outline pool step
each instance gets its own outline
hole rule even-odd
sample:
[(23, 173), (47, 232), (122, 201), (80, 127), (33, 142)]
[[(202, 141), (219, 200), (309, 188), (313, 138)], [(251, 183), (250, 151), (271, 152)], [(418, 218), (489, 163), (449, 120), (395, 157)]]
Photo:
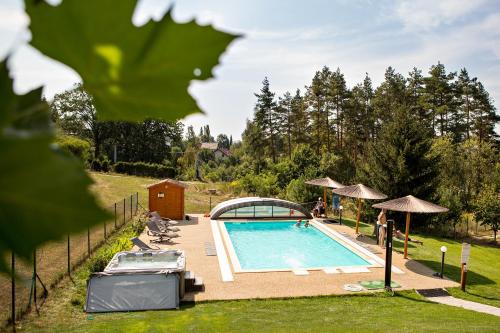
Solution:
[(204, 285), (203, 280), (201, 277), (197, 277), (194, 273), (190, 271), (186, 271), (184, 277), (185, 275), (185, 291), (188, 292), (193, 292), (204, 291)]

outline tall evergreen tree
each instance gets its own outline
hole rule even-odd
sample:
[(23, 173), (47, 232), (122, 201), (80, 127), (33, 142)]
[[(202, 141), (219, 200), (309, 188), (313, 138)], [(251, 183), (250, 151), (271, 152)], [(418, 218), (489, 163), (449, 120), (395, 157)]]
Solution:
[(297, 89), (295, 94), (292, 99), (291, 107), (292, 119), (292, 141), (294, 145), (303, 144), (309, 143), (310, 138), (308, 132), (309, 134), (309, 120), (306, 103), (299, 89)]
[(265, 143), (266, 143), (274, 163), (277, 159), (276, 144), (276, 137), (278, 133), (278, 128), (279, 124), (276, 115), (276, 108), (275, 93), (271, 92), (268, 78), (266, 76), (262, 83), (263, 85), (259, 94), (254, 94), (257, 98), (255, 109), (254, 117), (257, 128)]
[(456, 73), (447, 73), (444, 65), (438, 62), (438, 64), (431, 66), (429, 73), (431, 76), (424, 78), (425, 86), (425, 105), (426, 109), (430, 110), (431, 124), (435, 134), (438, 129), (441, 136), (446, 135), (449, 131), (449, 123), (450, 117), (456, 110), (453, 103), (454, 93), (452, 83)]
[(343, 113), (346, 103), (348, 96), (348, 92), (345, 79), (339, 68), (331, 74), (331, 77), (328, 83), (328, 94), (331, 101), (333, 112), (335, 115), (335, 123), (336, 141), (336, 145), (338, 149), (342, 148), (343, 142), (343, 132), (342, 119)]
[(496, 110), (488, 93), (481, 82), (477, 82), (473, 91), (474, 104), (472, 109), (473, 113), (473, 118), (472, 131), (478, 138), (480, 143), (484, 141), (490, 141), (495, 140), (498, 136), (495, 131), (495, 125), (500, 121), (500, 117), (496, 114)]
[(293, 125), (292, 104), (292, 98), (291, 94), (287, 91), (283, 96), (279, 98), (279, 102), (276, 111), (278, 119), (279, 125), (280, 125), (279, 130), (283, 135), (284, 142), (286, 142), (287, 155), (289, 159), (291, 158), (292, 148), (292, 129)]
[(328, 69), (325, 65), (324, 71), (317, 71), (314, 76), (311, 84), (307, 89), (306, 99), (310, 109), (311, 129), (313, 132), (314, 139), (313, 144), (317, 154), (319, 154), (324, 141), (326, 141), (325, 134), (329, 132), (328, 123), (327, 118), (328, 120), (327, 97), (327, 81), (325, 81), (326, 74), (328, 73)]
[(376, 140), (369, 144), (367, 148), (366, 161), (359, 170), (359, 177), (363, 181), (386, 194), (391, 198), (395, 198), (411, 194), (423, 199), (433, 199), (436, 170), (436, 160), (430, 156), (431, 142), (431, 133), (429, 128), (420, 125), (418, 117), (412, 114), (409, 108), (401, 107), (395, 111), (392, 119), (384, 124)]
[(397, 73), (392, 67), (388, 67), (385, 73), (385, 79), (376, 90), (373, 99), (375, 119), (375, 136), (383, 124), (391, 120), (397, 109), (401, 108), (406, 102), (405, 94), (406, 86), (406, 79), (401, 74)]

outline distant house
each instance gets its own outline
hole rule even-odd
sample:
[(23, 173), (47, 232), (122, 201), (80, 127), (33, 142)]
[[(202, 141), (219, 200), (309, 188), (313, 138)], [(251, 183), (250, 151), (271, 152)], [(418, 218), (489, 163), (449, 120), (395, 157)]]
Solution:
[(228, 149), (224, 148), (218, 148), (214, 151), (214, 155), (216, 159), (221, 159), (219, 158), (227, 157), (231, 156), (231, 152)]
[(200, 149), (204, 149), (213, 151), (214, 156), (217, 160), (218, 159), (231, 156), (231, 152), (228, 149), (224, 148), (218, 146), (218, 143), (206, 142), (202, 142), (204, 143), (201, 143)]

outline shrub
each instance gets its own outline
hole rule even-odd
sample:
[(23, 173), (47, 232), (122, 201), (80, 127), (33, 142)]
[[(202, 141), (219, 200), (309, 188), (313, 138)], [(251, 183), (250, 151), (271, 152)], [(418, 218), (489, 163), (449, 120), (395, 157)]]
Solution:
[(67, 135), (63, 135), (56, 138), (56, 142), (62, 150), (64, 150), (70, 153), (79, 159), (85, 164), (89, 160), (91, 155), (90, 150), (91, 152), (91, 146), (89, 142), (85, 140), (79, 139), (79, 138)]
[(114, 166), (114, 171), (118, 173), (122, 173), (130, 175), (143, 176), (157, 178), (171, 178), (175, 176), (175, 170), (173, 167), (160, 164), (141, 162), (117, 162)]
[(109, 172), (110, 171), (111, 163), (107, 156), (101, 156), (97, 159), (92, 160), (91, 165), (91, 169), (95, 171), (105, 172)]

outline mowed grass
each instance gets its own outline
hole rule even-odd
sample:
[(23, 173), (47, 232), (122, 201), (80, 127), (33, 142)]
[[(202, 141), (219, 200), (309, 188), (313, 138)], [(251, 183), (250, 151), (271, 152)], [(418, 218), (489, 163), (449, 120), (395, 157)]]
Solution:
[[(66, 282), (52, 292), (51, 296), (42, 309), (40, 316), (32, 314), (20, 325), (19, 331), (32, 332), (302, 332), (365, 332), (380, 331), (403, 332), (500, 332), (500, 318), (459, 308), (451, 307), (430, 302), (411, 291), (399, 292), (392, 296), (382, 293), (359, 295), (284, 299), (226, 301), (183, 304), (180, 310), (100, 314), (86, 315), (80, 305), (71, 305), (76, 291), (72, 281)], [(459, 297), (468, 298), (494, 305), (498, 304), (499, 261), (500, 255), (498, 248), (476, 245), (472, 247), (468, 290), (465, 294), (456, 289), (451, 291)], [(109, 204), (131, 193), (138, 192), (141, 204), (147, 208), (147, 196), (146, 185), (157, 180), (138, 177), (93, 173), (96, 182), (94, 189), (104, 204)], [(457, 273), (461, 243), (457, 241), (418, 235), (414, 237), (424, 241), (424, 246), (409, 246), (410, 256), (435, 269), (439, 268), (440, 258), (439, 247), (444, 244), (448, 246), (446, 275), (458, 280)], [(214, 198), (214, 203), (229, 199), (232, 193), (225, 184), (191, 183), (186, 195), (186, 213), (204, 213), (208, 211), (208, 188), (216, 187), (220, 194)], [(373, 229), (372, 225), (361, 223), (360, 231), (369, 236)], [(343, 224), (354, 227), (356, 221), (343, 217)], [(397, 251), (402, 251), (401, 243), (397, 241), (395, 245)]]
[(179, 311), (155, 311), (71, 316), (66, 319), (38, 325), (31, 325), (21, 330), (28, 332), (194, 332), (374, 332), (491, 332), (498, 331), (500, 326), (500, 317), (493, 316), (438, 304), (427, 301), (413, 292), (401, 292), (392, 297), (382, 293), (370, 295), (342, 296), (284, 299), (226, 301), (184, 304)]

